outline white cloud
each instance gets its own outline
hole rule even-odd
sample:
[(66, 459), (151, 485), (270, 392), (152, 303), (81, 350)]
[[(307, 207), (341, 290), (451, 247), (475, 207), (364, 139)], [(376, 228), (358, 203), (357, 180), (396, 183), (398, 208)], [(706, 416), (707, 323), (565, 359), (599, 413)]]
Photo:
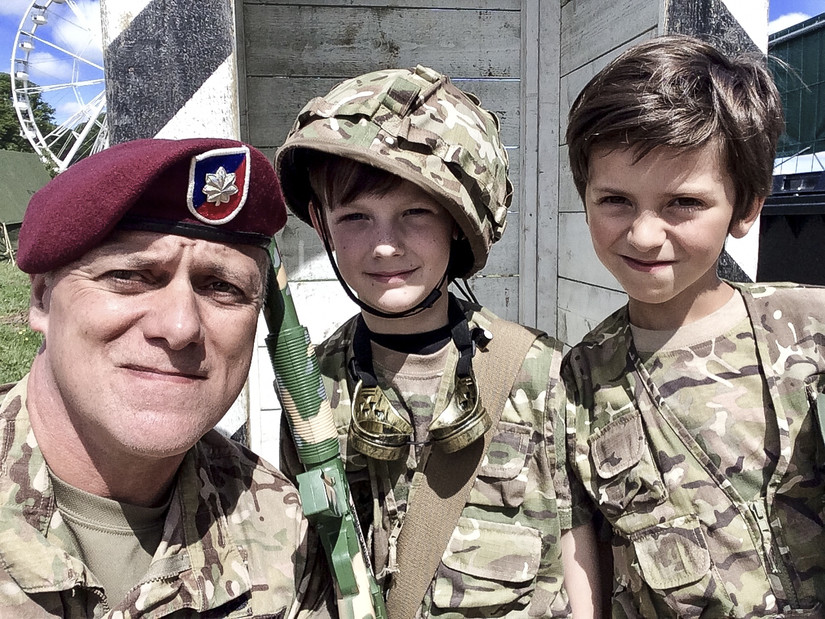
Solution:
[(31, 4), (31, 0), (3, 0), (0, 4), (0, 15), (16, 16), (20, 20)]
[(810, 18), (812, 16), (801, 12), (794, 12), (792, 13), (784, 14), (774, 20), (770, 21), (768, 25), (768, 33), (771, 34), (795, 25)]
[(29, 56), (29, 60), (28, 71), (30, 80), (42, 86), (53, 85), (72, 81), (72, 64), (69, 59), (57, 57), (49, 52), (32, 51)]

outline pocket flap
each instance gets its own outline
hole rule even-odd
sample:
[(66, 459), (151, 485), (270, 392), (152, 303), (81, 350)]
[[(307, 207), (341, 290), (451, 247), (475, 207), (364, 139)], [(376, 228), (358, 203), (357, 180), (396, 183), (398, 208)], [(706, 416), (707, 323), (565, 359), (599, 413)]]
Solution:
[(500, 421), (478, 473), (479, 476), (501, 479), (513, 479), (521, 472), (525, 465), (532, 429), (528, 426), (508, 422)]
[(488, 522), (461, 516), (442, 558), (444, 565), (454, 570), (480, 578), (508, 582), (525, 582), (533, 580), (537, 573), (541, 556), (541, 537), (539, 531), (532, 528), (511, 524)]
[(633, 536), (632, 540), (644, 580), (654, 589), (666, 589), (685, 586), (701, 579), (711, 568), (710, 556), (696, 516), (685, 516)]
[(604, 479), (608, 479), (638, 464), (642, 456), (645, 445), (645, 437), (640, 414), (636, 412), (622, 417), (611, 422), (598, 431), (598, 434), (590, 439), (592, 457), (599, 476)]

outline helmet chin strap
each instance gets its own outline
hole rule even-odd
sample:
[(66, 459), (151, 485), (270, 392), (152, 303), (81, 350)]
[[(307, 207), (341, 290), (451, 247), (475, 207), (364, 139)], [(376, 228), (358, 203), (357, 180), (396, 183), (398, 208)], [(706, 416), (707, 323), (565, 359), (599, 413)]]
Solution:
[(435, 288), (421, 301), (411, 308), (398, 312), (385, 312), (371, 306), (360, 300), (342, 276), (339, 269), (329, 241), (329, 232), (326, 224), (326, 220), (313, 201), (310, 201), (309, 208), (314, 210), (316, 220), (321, 228), (321, 239), (336, 277), (342, 285), (348, 297), (362, 310), (372, 315), (382, 318), (404, 318), (418, 314), (432, 307), (442, 295), (441, 289), (448, 278), (449, 264)]

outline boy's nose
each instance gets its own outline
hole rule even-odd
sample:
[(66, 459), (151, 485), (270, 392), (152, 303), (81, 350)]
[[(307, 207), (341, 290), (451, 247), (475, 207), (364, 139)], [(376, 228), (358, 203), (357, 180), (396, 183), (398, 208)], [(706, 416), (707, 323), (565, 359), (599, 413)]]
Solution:
[(648, 212), (644, 212), (636, 218), (628, 229), (627, 240), (634, 248), (644, 251), (661, 246), (665, 241), (666, 237), (665, 224), (657, 215)]
[(376, 232), (378, 232), (373, 252), (375, 257), (388, 257), (398, 255), (402, 252), (402, 244), (396, 232), (392, 226), (383, 226)]

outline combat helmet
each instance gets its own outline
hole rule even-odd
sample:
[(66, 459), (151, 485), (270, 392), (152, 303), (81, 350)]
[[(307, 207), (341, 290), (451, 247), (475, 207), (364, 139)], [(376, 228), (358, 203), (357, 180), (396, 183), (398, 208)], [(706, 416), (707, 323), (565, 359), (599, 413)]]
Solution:
[(303, 221), (310, 223), (308, 208), (311, 192), (305, 158), (308, 151), (317, 151), (349, 158), (385, 170), (420, 186), (446, 208), (463, 232), (464, 239), (451, 250), (462, 255), (452, 257), (459, 270), (450, 277), (469, 277), (485, 265), (492, 244), (500, 239), (504, 230), (507, 210), (512, 198), (512, 186), (508, 177), (508, 157), (499, 137), (499, 121), (495, 114), (481, 108), (476, 97), (459, 89), (445, 76), (429, 68), (418, 66), (413, 69), (380, 70), (344, 81), (323, 97), (312, 99), (300, 112), (287, 138), (276, 154), (275, 165), (288, 207)]

